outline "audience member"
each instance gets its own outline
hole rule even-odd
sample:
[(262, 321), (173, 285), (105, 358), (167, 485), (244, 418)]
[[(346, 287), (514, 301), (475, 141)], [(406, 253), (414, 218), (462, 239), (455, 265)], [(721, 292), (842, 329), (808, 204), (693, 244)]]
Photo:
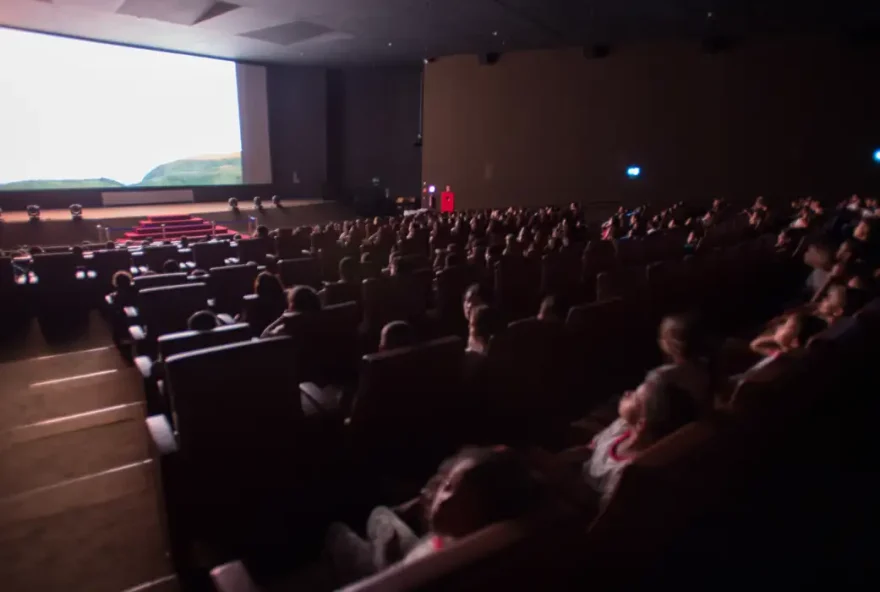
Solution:
[(216, 314), (209, 310), (202, 310), (191, 315), (187, 322), (187, 326), (189, 330), (202, 332), (212, 330), (216, 328), (221, 324)]
[(374, 508), (367, 522), (364, 539), (343, 523), (333, 523), (326, 536), (325, 548), (337, 585), (344, 585), (379, 572), (400, 561), (409, 563), (443, 549), (455, 541), (496, 523), (521, 517), (539, 508), (547, 497), (543, 483), (519, 455), (507, 449), (487, 448), (467, 448), (442, 464), (439, 473), (429, 481), (421, 501), (425, 511), (424, 520), (429, 530), (421, 537), (392, 510), (384, 507)]
[(660, 366), (654, 370), (673, 385), (690, 395), (694, 400), (701, 412), (707, 412), (714, 407), (714, 394), (713, 389), (715, 384), (714, 363), (716, 356), (715, 347), (702, 320), (694, 314), (669, 315), (662, 320), (658, 333), (658, 345), (669, 362)]
[(180, 272), (180, 265), (178, 261), (170, 259), (164, 262), (162, 269), (162, 273), (176, 273)]
[(249, 307), (245, 308), (240, 320), (251, 325), (256, 334), (261, 334), (271, 324), (283, 314), (287, 305), (285, 292), (278, 278), (266, 270), (258, 274), (254, 284), (254, 293), (259, 298)]
[(387, 351), (412, 346), (416, 343), (415, 333), (411, 325), (404, 321), (394, 321), (385, 325), (381, 331), (379, 347), (379, 351)]
[(792, 313), (770, 334), (762, 335), (751, 342), (750, 347), (754, 352), (764, 356), (774, 357), (780, 354), (789, 352), (806, 346), (810, 339), (825, 329), (828, 324), (822, 319), (809, 313)]

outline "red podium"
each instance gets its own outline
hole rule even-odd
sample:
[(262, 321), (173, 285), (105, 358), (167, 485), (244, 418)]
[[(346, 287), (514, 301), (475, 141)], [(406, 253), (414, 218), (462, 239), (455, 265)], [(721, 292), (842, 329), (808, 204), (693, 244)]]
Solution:
[(441, 212), (450, 212), (454, 211), (454, 193), (450, 191), (444, 191), (441, 195)]

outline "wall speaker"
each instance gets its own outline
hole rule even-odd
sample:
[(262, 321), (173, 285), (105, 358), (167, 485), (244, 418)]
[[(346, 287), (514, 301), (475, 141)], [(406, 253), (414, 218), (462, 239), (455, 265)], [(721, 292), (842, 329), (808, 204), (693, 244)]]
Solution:
[(478, 55), (478, 60), (481, 65), (495, 65), (499, 60), (502, 54), (495, 52), (491, 52), (489, 53), (482, 53)]

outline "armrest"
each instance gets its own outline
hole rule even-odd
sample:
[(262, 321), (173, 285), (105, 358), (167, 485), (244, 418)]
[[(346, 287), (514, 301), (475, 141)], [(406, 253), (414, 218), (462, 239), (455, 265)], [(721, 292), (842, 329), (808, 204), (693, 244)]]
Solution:
[(329, 385), (323, 389), (314, 383), (306, 382), (299, 385), (301, 394), (306, 397), (322, 411), (328, 413), (338, 412), (340, 409), (340, 391), (332, 385)]
[(146, 332), (143, 327), (137, 325), (133, 325), (128, 327), (129, 334), (134, 341), (137, 342), (144, 341), (146, 338)]
[(145, 422), (152, 445), (158, 456), (167, 456), (178, 452), (178, 445), (170, 424), (164, 415), (154, 415), (146, 418)]
[(217, 317), (220, 322), (225, 325), (231, 325), (235, 323), (235, 321), (232, 316), (226, 313), (217, 313)]
[(138, 356), (134, 358), (134, 363), (144, 379), (149, 379), (152, 375), (153, 367), (153, 363), (151, 359), (147, 356)]
[(127, 318), (132, 319), (136, 319), (140, 316), (137, 307), (132, 306), (128, 306), (123, 309), (125, 314)]
[(210, 575), (218, 592), (263, 592), (261, 588), (254, 582), (243, 563), (239, 561), (235, 561), (217, 567), (211, 570)]
[(104, 300), (107, 305), (112, 306), (114, 305), (115, 300), (112, 293), (110, 293), (105, 295)]

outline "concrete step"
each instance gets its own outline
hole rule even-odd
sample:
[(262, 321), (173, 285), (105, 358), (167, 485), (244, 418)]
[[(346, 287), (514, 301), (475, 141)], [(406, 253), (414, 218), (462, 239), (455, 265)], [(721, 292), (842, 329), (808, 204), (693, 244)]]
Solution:
[(141, 402), (118, 406), (14, 428), (0, 433), (0, 498), (26, 493), (28, 491), (145, 460), (149, 454), (146, 432), (144, 428), (144, 407)]
[(151, 463), (145, 462), (64, 483), (0, 501), (0, 579), (5, 590), (20, 592), (52, 592), (59, 591), (120, 592), (170, 576), (172, 570), (165, 553), (156, 495), (152, 484)]
[(143, 396), (140, 376), (134, 368), (108, 368), (100, 369), (84, 366), (72, 374), (55, 378), (45, 378), (58, 374), (54, 371), (47, 374), (41, 372), (14, 374), (8, 384), (4, 377), (4, 385), (0, 387), (0, 430), (6, 430), (51, 419), (69, 416), (123, 404), (141, 401)]

